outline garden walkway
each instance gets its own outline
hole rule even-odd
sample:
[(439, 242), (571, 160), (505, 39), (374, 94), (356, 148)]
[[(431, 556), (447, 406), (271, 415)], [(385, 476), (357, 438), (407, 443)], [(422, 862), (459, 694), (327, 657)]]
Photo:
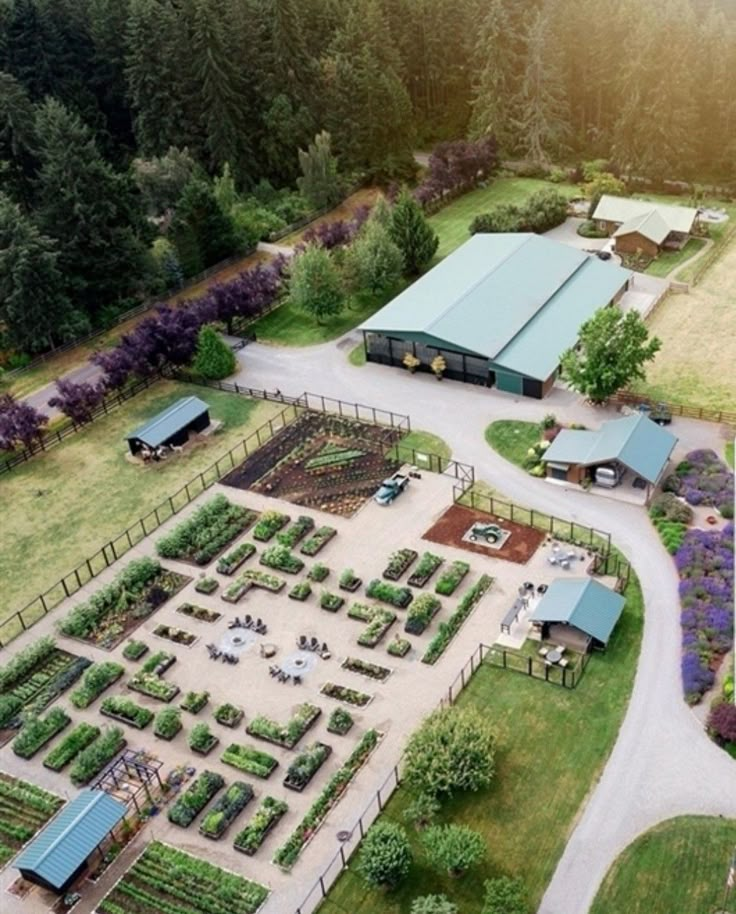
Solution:
[[(708, 739), (698, 721), (682, 700), (679, 666), (680, 644), (677, 577), (674, 566), (640, 508), (554, 487), (532, 478), (497, 455), (484, 443), (483, 430), (490, 421), (507, 418), (537, 421), (550, 411), (563, 420), (595, 424), (615, 413), (586, 406), (574, 393), (558, 388), (543, 403), (448, 381), (438, 382), (430, 375), (413, 375), (374, 364), (355, 369), (345, 360), (345, 340), (297, 351), (252, 344), (240, 355), (242, 368), (237, 380), (247, 385), (297, 394), (305, 389), (410, 414), (413, 426), (442, 435), (458, 458), (475, 465), (477, 478), (488, 482), (516, 502), (609, 531), (640, 576), (647, 611), (640, 659), (629, 708), (610, 758), (581, 815), (542, 902), (539, 914), (585, 914), (611, 863), (635, 837), (666, 818), (687, 813), (736, 817), (736, 764)], [(722, 448), (722, 430), (710, 424), (678, 419), (672, 424), (684, 450), (699, 447)]]

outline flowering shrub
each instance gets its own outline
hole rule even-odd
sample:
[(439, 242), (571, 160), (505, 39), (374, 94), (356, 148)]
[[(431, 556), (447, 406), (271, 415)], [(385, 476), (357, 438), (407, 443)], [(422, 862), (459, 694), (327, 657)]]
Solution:
[(732, 743), (736, 744), (736, 705), (725, 702), (714, 706), (710, 713), (707, 726), (717, 740), (727, 743)]
[(713, 450), (700, 449), (689, 452), (684, 460), (677, 466), (675, 474), (666, 480), (665, 489), (683, 496), (691, 506), (704, 505), (716, 507), (723, 515), (729, 517), (733, 517), (734, 485), (734, 476), (726, 465)]

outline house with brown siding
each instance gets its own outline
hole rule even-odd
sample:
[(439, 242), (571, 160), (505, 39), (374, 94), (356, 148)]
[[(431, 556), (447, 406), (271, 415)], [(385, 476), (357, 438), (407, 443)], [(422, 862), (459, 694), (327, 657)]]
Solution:
[(617, 253), (636, 253), (640, 251), (654, 258), (664, 249), (681, 249), (694, 231), (699, 214), (695, 208), (678, 206), (609, 195), (603, 195), (600, 200), (593, 215), (599, 229), (614, 237), (614, 247)]

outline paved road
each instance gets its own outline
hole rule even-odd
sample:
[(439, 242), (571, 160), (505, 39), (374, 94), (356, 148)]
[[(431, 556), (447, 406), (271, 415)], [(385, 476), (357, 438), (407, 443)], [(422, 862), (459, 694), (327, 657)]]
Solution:
[[(23, 398), (27, 402), (45, 414), (51, 419), (61, 415), (59, 410), (48, 405), (48, 400), (57, 394), (55, 382), (45, 386)], [(80, 366), (61, 376), (76, 383), (89, 382), (95, 383), (102, 375), (102, 371), (96, 365), (87, 361)]]
[[(254, 343), (238, 354), (242, 367), (237, 380), (251, 386), (296, 394), (308, 390), (410, 414), (413, 426), (438, 433), (449, 443), (457, 457), (475, 465), (478, 478), (490, 483), (514, 500), (609, 532), (637, 570), (645, 596), (646, 612), (642, 649), (630, 705), (614, 749), (574, 829), (540, 907), (540, 914), (586, 914), (604, 875), (616, 857), (635, 837), (665, 818), (685, 813), (736, 816), (736, 764), (707, 738), (696, 718), (682, 701), (679, 670), (680, 643), (677, 577), (671, 560), (638, 507), (584, 493), (565, 490), (532, 478), (491, 452), (483, 440), (483, 427), (496, 418), (538, 419), (551, 410), (562, 420), (594, 423), (607, 416), (605, 411), (590, 409), (569, 391), (556, 390), (542, 403), (460, 384), (374, 365), (354, 369), (345, 359), (358, 337), (349, 336), (336, 343), (300, 350), (283, 350)], [(696, 446), (721, 448), (720, 430), (711, 425), (676, 419), (673, 428), (685, 450)], [(558, 747), (569, 754), (574, 766), (574, 746)]]

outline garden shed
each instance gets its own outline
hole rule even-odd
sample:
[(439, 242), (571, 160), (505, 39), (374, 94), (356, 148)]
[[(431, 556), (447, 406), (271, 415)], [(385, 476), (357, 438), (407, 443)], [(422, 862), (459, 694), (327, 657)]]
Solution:
[(533, 627), (544, 640), (551, 640), (575, 649), (605, 648), (622, 613), (625, 601), (623, 596), (591, 578), (554, 579), (529, 617)]
[(126, 806), (101, 790), (86, 789), (64, 807), (60, 813), (29, 843), (16, 860), (15, 866), (21, 873), (24, 879), (59, 893), (64, 893), (82, 873), (90, 857), (126, 814)]
[(602, 195), (592, 217), (601, 229), (614, 237), (614, 248), (619, 253), (635, 253), (640, 250), (651, 257), (656, 257), (663, 248), (679, 249), (684, 246), (697, 223), (698, 212), (695, 208), (685, 207), (610, 195)]
[(155, 452), (157, 448), (171, 445), (180, 446), (186, 443), (191, 432), (201, 432), (210, 425), (209, 406), (195, 395), (180, 399), (129, 435), (127, 439), (131, 453), (135, 455), (145, 448)]
[(445, 377), (490, 386), (513, 394), (542, 398), (550, 391), (556, 378), (562, 353), (576, 343), (581, 325), (600, 308), (617, 302), (630, 284), (631, 272), (590, 256), (583, 251), (542, 236), (526, 233), (476, 234), (361, 325), (367, 360), (400, 367), (407, 352), (419, 360), (419, 370), (429, 371), (433, 358), (441, 354), (447, 365)]

